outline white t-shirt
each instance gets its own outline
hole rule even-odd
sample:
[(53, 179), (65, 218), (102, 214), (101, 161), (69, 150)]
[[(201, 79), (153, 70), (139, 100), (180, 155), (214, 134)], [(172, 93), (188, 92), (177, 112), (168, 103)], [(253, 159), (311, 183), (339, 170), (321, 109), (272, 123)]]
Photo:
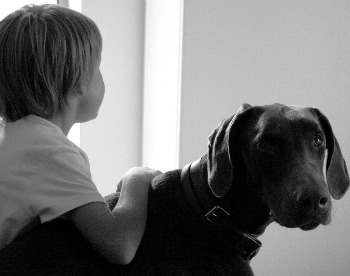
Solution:
[(40, 223), (46, 222), (61, 216), (67, 212), (85, 204), (93, 202), (105, 202), (92, 181), (88, 159), (85, 153), (65, 136), (60, 128), (46, 120), (34, 115), (30, 115), (15, 122), (0, 124), (0, 250), (18, 235)]

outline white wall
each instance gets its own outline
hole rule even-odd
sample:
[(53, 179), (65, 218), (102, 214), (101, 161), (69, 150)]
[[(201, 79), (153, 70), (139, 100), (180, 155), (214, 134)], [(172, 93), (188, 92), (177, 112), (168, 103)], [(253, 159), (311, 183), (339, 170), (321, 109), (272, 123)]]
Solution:
[[(282, 0), (278, 1), (272, 0), (185, 0), (184, 2), (181, 122), (180, 135), (180, 167), (196, 159), (206, 150), (207, 137), (220, 121), (234, 113), (244, 101), (256, 105), (278, 102), (306, 106), (317, 106), (329, 117), (345, 158), (350, 166), (350, 2), (338, 0)], [(333, 221), (331, 225), (307, 232), (296, 229), (289, 229), (271, 225), (261, 239), (263, 247), (259, 254), (251, 262), (256, 275), (265, 276), (295, 275), (304, 276), (331, 276), (350, 275), (350, 215), (350, 192), (342, 200), (334, 202)]]
[(143, 60), (145, 2), (141, 0), (82, 0), (82, 12), (93, 19), (99, 27), (103, 37), (103, 45), (101, 71), (104, 78), (106, 91), (104, 101), (97, 119), (81, 125), (81, 147), (89, 156), (93, 178), (100, 192), (104, 195), (115, 192), (117, 182), (128, 168), (141, 165), (142, 113)]

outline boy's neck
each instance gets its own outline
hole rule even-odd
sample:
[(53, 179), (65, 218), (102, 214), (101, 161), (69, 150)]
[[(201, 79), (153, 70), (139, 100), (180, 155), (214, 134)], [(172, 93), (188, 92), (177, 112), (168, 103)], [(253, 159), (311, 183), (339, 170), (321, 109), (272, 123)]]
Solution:
[(74, 124), (74, 121), (68, 120), (63, 116), (61, 116), (57, 115), (47, 119), (49, 121), (54, 124), (61, 129), (63, 133), (67, 136), (71, 128)]
[(69, 132), (72, 127), (76, 122), (76, 116), (78, 108), (79, 103), (78, 98), (77, 96), (73, 96), (68, 99), (68, 105), (63, 112), (57, 114), (47, 119), (49, 121), (59, 127), (66, 136), (67, 136)]

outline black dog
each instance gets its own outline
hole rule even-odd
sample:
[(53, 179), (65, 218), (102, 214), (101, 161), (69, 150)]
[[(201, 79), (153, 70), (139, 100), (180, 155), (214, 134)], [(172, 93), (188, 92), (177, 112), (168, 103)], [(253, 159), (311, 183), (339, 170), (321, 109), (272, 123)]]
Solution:
[[(89, 246), (67, 221), (57, 220), (43, 225), (18, 238), (2, 251), (0, 257), (0, 268), (3, 274), (24, 275), (132, 275), (254, 275), (249, 264), (250, 260), (257, 252), (261, 244), (256, 237), (263, 233), (268, 224), (275, 221), (283, 226), (293, 228), (298, 227), (304, 230), (315, 229), (319, 224), (328, 225), (331, 220), (331, 198), (340, 199), (349, 188), (349, 178), (346, 167), (340, 148), (327, 119), (318, 109), (293, 107), (278, 104), (252, 107), (246, 104), (233, 116), (223, 121), (210, 136), (208, 152), (197, 161), (180, 170), (170, 171), (154, 179), (149, 195), (149, 209), (147, 225), (144, 237), (134, 260), (127, 266), (117, 266), (108, 264), (95, 254)], [(118, 199), (117, 193), (106, 198), (112, 209)], [(323, 171), (323, 165), (326, 157), (326, 177)]]

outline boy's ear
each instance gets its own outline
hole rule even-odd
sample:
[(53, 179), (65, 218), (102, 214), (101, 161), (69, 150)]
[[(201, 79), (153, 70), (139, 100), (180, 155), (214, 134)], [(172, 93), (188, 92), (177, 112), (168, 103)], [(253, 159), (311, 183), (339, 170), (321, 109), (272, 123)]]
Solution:
[(76, 95), (82, 95), (82, 96), (86, 94), (86, 87), (84, 86), (79, 86), (78, 88), (74, 90), (73, 94)]
[(85, 93), (83, 89), (77, 89), (75, 90), (70, 92), (68, 96), (66, 98), (64, 102), (64, 108), (66, 108), (71, 109), (75, 107), (73, 106), (77, 106), (79, 105), (79, 101), (81, 97), (85, 95)]

